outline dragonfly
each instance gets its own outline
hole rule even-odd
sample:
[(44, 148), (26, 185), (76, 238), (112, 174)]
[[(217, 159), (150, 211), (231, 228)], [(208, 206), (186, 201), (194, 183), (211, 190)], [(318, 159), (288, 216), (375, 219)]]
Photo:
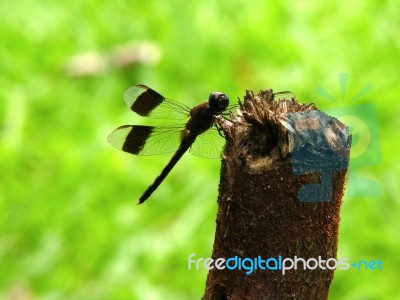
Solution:
[(165, 126), (123, 125), (114, 130), (108, 137), (108, 142), (117, 149), (139, 156), (154, 155), (174, 152), (172, 157), (159, 175), (140, 197), (137, 204), (141, 204), (148, 199), (159, 186), (184, 154), (188, 151), (195, 155), (210, 158), (220, 158), (224, 147), (225, 141), (215, 121), (215, 117), (220, 115), (225, 116), (233, 106), (229, 107), (229, 100), (226, 94), (219, 92), (212, 92), (209, 96), (207, 101), (191, 108), (182, 103), (166, 98), (154, 90), (145, 85), (140, 84), (130, 87), (124, 94), (124, 99), (128, 107), (139, 116), (159, 119), (188, 120), (185, 124)]

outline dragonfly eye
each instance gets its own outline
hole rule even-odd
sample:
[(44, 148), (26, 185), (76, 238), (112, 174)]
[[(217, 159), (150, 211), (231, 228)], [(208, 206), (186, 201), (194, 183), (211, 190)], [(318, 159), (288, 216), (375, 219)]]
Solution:
[(223, 111), (227, 108), (229, 104), (229, 100), (226, 94), (218, 92), (214, 92), (210, 94), (208, 102), (211, 108), (218, 112), (222, 112)]

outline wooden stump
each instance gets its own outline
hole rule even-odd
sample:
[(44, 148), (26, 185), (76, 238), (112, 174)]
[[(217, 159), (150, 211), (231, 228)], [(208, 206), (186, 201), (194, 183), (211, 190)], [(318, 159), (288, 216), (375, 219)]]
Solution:
[[(340, 212), (348, 165), (351, 139), (348, 128), (337, 120), (326, 115), (316, 109), (314, 105), (301, 104), (293, 98), (277, 99), (279, 95), (267, 90), (256, 95), (248, 91), (237, 116), (232, 116), (231, 122), (221, 117), (217, 120), (227, 138), (227, 145), (223, 158), (219, 190), (217, 224), (212, 258), (231, 259), (228, 264), (233, 270), (212, 268), (208, 275), (204, 299), (326, 299), (333, 276), (335, 260), (328, 261), (328, 267), (303, 270), (304, 265), (313, 268), (315, 264), (324, 265), (323, 261), (330, 258), (336, 258)], [(290, 267), (290, 258), (294, 262), (297, 257), (297, 269), (282, 270), (283, 265)]]

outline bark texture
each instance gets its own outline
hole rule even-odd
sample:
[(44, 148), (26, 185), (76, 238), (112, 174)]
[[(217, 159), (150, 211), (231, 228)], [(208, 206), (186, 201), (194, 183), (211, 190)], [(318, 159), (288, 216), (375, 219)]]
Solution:
[[(213, 253), (213, 259), (238, 257), (243, 258), (290, 258), (336, 258), (341, 203), (345, 187), (351, 137), (348, 132), (348, 128), (338, 121), (325, 115), (321, 118), (314, 105), (300, 104), (293, 97), (275, 94), (269, 89), (256, 95), (248, 91), (237, 115), (232, 117), (231, 121), (221, 118), (217, 120), (227, 137), (228, 142), (223, 158), (219, 190), (217, 223)], [(248, 276), (245, 270), (211, 269), (208, 275), (204, 299), (326, 299), (334, 271), (327, 269), (303, 270), (303, 264), (299, 262), (297, 270), (287, 270), (283, 276), (282, 271), (256, 268)], [(337, 161), (336, 157), (343, 158), (342, 163), (332, 169), (332, 163)], [(302, 194), (302, 189), (308, 185), (314, 188)], [(294, 153), (297, 153), (295, 165), (299, 168), (294, 168)], [(319, 169), (313, 171), (316, 160)], [(321, 184), (327, 176), (328, 184)], [(311, 200), (314, 196), (322, 201)]]

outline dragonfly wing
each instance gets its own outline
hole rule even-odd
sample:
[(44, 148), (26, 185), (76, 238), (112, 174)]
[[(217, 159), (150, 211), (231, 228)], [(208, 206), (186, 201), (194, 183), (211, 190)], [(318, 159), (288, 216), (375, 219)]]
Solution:
[(175, 152), (181, 142), (182, 135), (184, 130), (184, 126), (165, 126), (159, 127), (136, 125), (124, 125), (114, 130), (108, 137), (109, 143), (118, 149), (135, 155), (142, 155), (140, 156), (152, 155)]
[(178, 102), (164, 97), (152, 89), (144, 85), (136, 85), (129, 88), (124, 94), (124, 99), (129, 108), (133, 111), (141, 116), (153, 118), (158, 119), (177, 119), (181, 120), (185, 119), (189, 116), (191, 109), (187, 106), (183, 104)]
[(225, 145), (225, 139), (220, 135), (216, 129), (213, 128), (206, 131), (198, 136), (195, 141), (192, 145), (190, 149), (190, 153), (194, 155), (203, 157), (208, 158), (221, 158), (222, 153)]

